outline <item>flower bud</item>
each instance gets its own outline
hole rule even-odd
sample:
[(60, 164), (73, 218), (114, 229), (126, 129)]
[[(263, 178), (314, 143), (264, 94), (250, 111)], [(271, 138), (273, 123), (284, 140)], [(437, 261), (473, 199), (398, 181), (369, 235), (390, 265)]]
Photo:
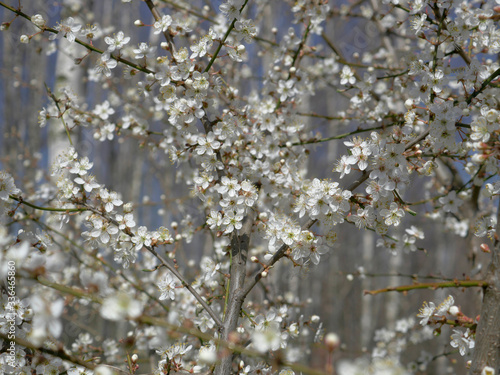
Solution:
[(490, 253), (491, 251), (488, 245), (489, 244), (483, 243), (480, 246), (481, 250), (486, 253)]
[(454, 316), (457, 316), (459, 314), (460, 310), (457, 306), (451, 306), (449, 309), (449, 313)]
[(126, 203), (123, 207), (123, 210), (125, 213), (129, 213), (133, 211), (133, 204), (130, 202)]
[(476, 164), (480, 164), (485, 160), (487, 159), (487, 155), (481, 154), (475, 153), (477, 154), (473, 154), (471, 158), (472, 162)]
[(326, 335), (324, 340), (327, 347), (329, 351), (333, 351), (340, 346), (340, 339), (338, 335), (335, 333), (331, 332)]
[(31, 22), (37, 26), (41, 28), (42, 27), (45, 25), (45, 21), (42, 15), (38, 14), (35, 15), (31, 17)]

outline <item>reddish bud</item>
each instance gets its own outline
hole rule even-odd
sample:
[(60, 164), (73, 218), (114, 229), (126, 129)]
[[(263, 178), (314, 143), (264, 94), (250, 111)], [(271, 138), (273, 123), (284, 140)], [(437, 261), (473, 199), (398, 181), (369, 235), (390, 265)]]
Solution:
[(489, 247), (486, 243), (482, 243), (480, 246), (481, 250), (486, 253), (490, 253), (491, 251)]

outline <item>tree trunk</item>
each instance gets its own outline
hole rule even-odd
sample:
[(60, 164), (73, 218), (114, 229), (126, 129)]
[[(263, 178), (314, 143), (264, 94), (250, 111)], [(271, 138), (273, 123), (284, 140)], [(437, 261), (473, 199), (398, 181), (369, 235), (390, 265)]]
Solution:
[[(245, 298), (243, 291), (246, 275), (246, 264), (249, 246), (251, 230), (252, 230), (254, 213), (251, 211), (244, 220), (243, 226), (238, 233), (234, 232), (231, 241), (231, 252), (232, 254), (230, 272), (229, 299), (227, 302), (226, 312), (223, 324), (221, 338), (226, 341), (231, 341), (230, 336), (236, 329), (243, 302)], [(220, 375), (230, 375), (232, 372), (232, 361), (233, 355), (224, 348), (221, 350), (222, 356), (220, 363), (215, 370), (215, 374)]]
[(492, 250), (492, 259), (485, 279), (489, 285), (485, 288), (480, 318), (476, 332), (476, 342), (472, 361), (471, 374), (476, 375), (480, 375), (485, 366), (490, 366), (498, 373), (500, 366), (500, 201), (497, 210), (497, 223), (495, 241), (495, 245)]

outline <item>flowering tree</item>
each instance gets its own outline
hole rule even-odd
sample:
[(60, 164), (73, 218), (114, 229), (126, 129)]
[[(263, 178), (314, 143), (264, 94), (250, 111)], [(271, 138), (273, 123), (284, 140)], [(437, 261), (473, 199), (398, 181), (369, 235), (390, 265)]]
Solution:
[[(346, 5), (320, 0), (285, 1), (270, 5), (268, 1), (230, 0), (219, 3), (122, 1), (123, 12), (142, 16), (125, 30), (110, 31), (110, 25), (91, 24), (80, 1), (69, 1), (58, 23), (27, 2), (0, 2), (3, 9), (3, 34), (14, 33), (16, 23), (31, 25), (15, 38), (42, 53), (69, 56), (81, 71), (67, 73), (69, 85), (39, 85), (49, 98), (37, 118), (42, 133), (50, 126), (50, 171), (36, 171), (46, 156), (27, 151), (20, 157), (29, 171), (23, 176), (7, 158), (0, 176), (2, 285), (1, 370), (17, 373), (207, 373), (223, 374), (278, 373), (401, 374), (424, 373), (432, 358), (408, 362), (402, 355), (407, 342), (417, 344), (446, 329), (452, 351), (468, 357), (471, 374), (497, 374), (500, 364), (500, 252), (498, 230), (500, 108), (497, 100), (500, 42), (500, 6), (492, 1), (361, 1)], [(471, 275), (367, 291), (371, 294), (422, 289), (483, 287), (483, 304), (473, 306), (474, 317), (468, 317), (449, 295), (440, 305), (426, 301), (418, 313), (420, 325), (413, 318), (398, 320), (395, 330), (378, 330), (372, 360), (331, 361), (341, 359), (339, 336), (322, 332), (329, 318), (304, 314), (300, 300), (280, 297), (268, 299), (267, 280), (279, 280), (282, 263), (300, 270), (315, 269), (331, 251), (343, 251), (341, 231), (350, 226), (377, 234), (377, 245), (398, 254), (423, 250), (424, 231), (412, 225), (412, 216), (425, 216), (438, 227), (464, 232), (467, 250), (480, 249), (491, 257), (489, 268), (472, 280)], [(152, 165), (162, 172), (162, 204), (180, 215), (163, 215), (163, 222), (146, 224), (147, 199), (125, 203), (123, 195), (98, 179), (93, 169), (104, 162), (90, 151), (88, 134), (112, 147), (135, 140)], [(327, 29), (339, 18), (370, 25), (374, 43), (354, 52), (346, 45), (339, 47)], [(327, 160), (333, 171), (326, 180), (309, 165), (313, 145), (337, 142), (347, 146), (337, 161)], [(335, 116), (321, 115), (308, 110), (318, 92), (335, 92), (343, 106)], [(299, 353), (320, 344), (327, 358), (315, 370)], [(324, 137), (313, 131), (325, 119), (350, 128)], [(84, 319), (85, 333), (63, 336), (65, 321), (73, 317)], [(290, 13), (291, 23), (273, 13), (275, 27), (269, 28), (269, 9)], [(99, 92), (99, 100), (81, 91), (84, 78)], [(411, 188), (419, 184), (425, 188), (420, 193)], [(22, 117), (33, 119), (32, 113), (22, 112)], [(176, 193), (175, 205), (167, 202)], [(474, 237), (488, 237), (478, 244)], [(101, 332), (90, 334), (97, 324)], [(264, 287), (261, 297), (254, 289)], [(398, 228), (409, 226), (400, 236)]]

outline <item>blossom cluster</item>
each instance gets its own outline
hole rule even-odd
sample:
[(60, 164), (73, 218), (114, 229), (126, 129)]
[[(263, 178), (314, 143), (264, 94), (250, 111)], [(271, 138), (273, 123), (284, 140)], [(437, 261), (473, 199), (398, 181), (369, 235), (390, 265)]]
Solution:
[[(417, 316), (421, 318), (420, 324), (424, 326), (435, 322), (448, 314), (457, 318), (457, 322), (466, 323), (470, 323), (471, 319), (466, 317), (454, 303), (454, 299), (450, 294), (442, 303), (437, 306), (432, 302), (428, 303), (425, 301)], [(474, 334), (468, 327), (465, 333), (454, 328), (453, 333), (451, 336), (451, 346), (458, 349), (461, 356), (464, 356), (470, 352), (475, 346)]]
[[(336, 243), (340, 229), (352, 223), (358, 230), (371, 229), (378, 235), (377, 246), (388, 248), (394, 254), (414, 252), (425, 233), (408, 222), (415, 213), (444, 222), (462, 236), (471, 228), (477, 236), (495, 238), (494, 200), (500, 195), (499, 160), (500, 113), (496, 96), (499, 63), (493, 58), (500, 50), (499, 10), (492, 3), (416, 0), (334, 6), (323, 0), (291, 2), (293, 27), (263, 35), (263, 2), (257, 1), (247, 13), (248, 0), (225, 0), (218, 7), (187, 11), (180, 4), (168, 12), (153, 12), (155, 19), (151, 26), (139, 20), (133, 24), (150, 29), (153, 38), (132, 43), (133, 33), (85, 24), (80, 18), (67, 17), (51, 29), (41, 14), (28, 17), (40, 32), (50, 33), (47, 54), (62, 46), (61, 38), (87, 46), (88, 55), (74, 57), (77, 63), (93, 58), (87, 78), (107, 93), (89, 107), (67, 87), (50, 94), (50, 102), (39, 114), (39, 126), (53, 128), (62, 122), (66, 134), (91, 131), (96, 141), (103, 142), (134, 138), (161, 167), (166, 154), (175, 165), (176, 182), (191, 189), (178, 208), (184, 214), (180, 222), (151, 231), (118, 192), (107, 189), (91, 172), (95, 162), (70, 147), (57, 157), (52, 167), (52, 188), (22, 196), (10, 174), (0, 171), (0, 216), (3, 223), (12, 214), (16, 222), (45, 220), (44, 214), (32, 215), (33, 204), (21, 216), (19, 207), (30, 198), (48, 205), (46, 232), (19, 232), (16, 237), (0, 238), (2, 260), (25, 259), (19, 272), (26, 278), (50, 277), (50, 282), (69, 284), (78, 307), (92, 305), (107, 320), (133, 322), (133, 341), (143, 353), (154, 350), (158, 357), (154, 373), (167, 374), (171, 369), (198, 372), (214, 365), (223, 351), (216, 342), (183, 335), (173, 342), (165, 337), (164, 328), (136, 324), (145, 313), (159, 314), (178, 325), (193, 326), (216, 337), (223, 331), (216, 318), (225, 315), (234, 296), (229, 296), (234, 240), (244, 231), (253, 238), (249, 250), (253, 262), (264, 270), (258, 275), (277, 274), (269, 263), (284, 254), (295, 267), (318, 266)], [(235, 314), (237, 343), (246, 343), (259, 352), (283, 350), (287, 359), (299, 359), (310, 331), (315, 331), (319, 342), (323, 325), (315, 314), (307, 320), (299, 310), (296, 297), (284, 300), (253, 303)], [(408, 342), (417, 343), (428, 337), (428, 326), (453, 315), (465, 326), (468, 321), (449, 296), (441, 305), (425, 304), (419, 314), (424, 333), (417, 334), (413, 319), (397, 320), (395, 330), (377, 330), (372, 360), (338, 365), (338, 373), (426, 370), (428, 354), (408, 366), (401, 364), (401, 350)], [(57, 292), (39, 293), (38, 286), (30, 289), (33, 298), (17, 301), (16, 325), (34, 342), (61, 338), (65, 302)], [(336, 47), (324, 31), (326, 22), (336, 17), (363, 17), (369, 25), (376, 24), (382, 45), (356, 52)], [(322, 89), (333, 88), (345, 97), (347, 105), (334, 116), (322, 116), (339, 123), (329, 129), (348, 128), (345, 134), (323, 139), (311, 118), (320, 116), (305, 110)], [(336, 163), (330, 161), (331, 179), (310, 176), (310, 145), (340, 139), (344, 145)], [(70, 346), (75, 354), (83, 353), (118, 363), (126, 356), (114, 340), (102, 342), (102, 353), (92, 348), (92, 339), (82, 334)], [(451, 344), (463, 356), (474, 348), (474, 331), (452, 333)], [(20, 360), (26, 371), (84, 373), (83, 367), (70, 368), (55, 357), (43, 368), (32, 369)], [(270, 365), (243, 356), (237, 371), (242, 374), (272, 372)], [(207, 252), (179, 267), (185, 247), (194, 240), (205, 243)], [(415, 178), (425, 181), (420, 203), (412, 203)], [(60, 235), (72, 252), (71, 261), (61, 261), (67, 249), (50, 241)], [(483, 211), (474, 225), (468, 216), (469, 205)], [(79, 236), (66, 235), (51, 226), (56, 219), (68, 232), (79, 231)], [(37, 36), (22, 35), (21, 42), (28, 43)], [(128, 358), (131, 373), (138, 359)], [(193, 276), (193, 283), (182, 277), (181, 271)], [(252, 65), (257, 58), (264, 64), (257, 69)], [(453, 180), (443, 177), (449, 169), (454, 175)], [(116, 273), (115, 262), (124, 268)], [(294, 373), (288, 368), (279, 373)]]

